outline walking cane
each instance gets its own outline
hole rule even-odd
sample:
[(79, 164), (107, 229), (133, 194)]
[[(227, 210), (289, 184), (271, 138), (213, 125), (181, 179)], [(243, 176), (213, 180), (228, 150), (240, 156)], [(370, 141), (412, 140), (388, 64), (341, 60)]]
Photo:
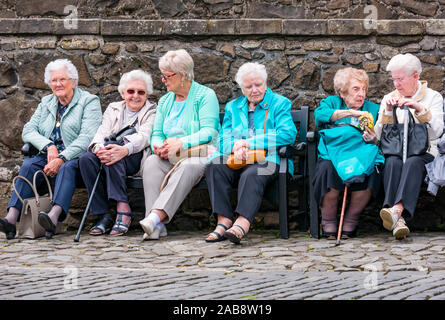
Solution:
[(409, 113), (409, 107), (405, 105), (404, 107), (403, 105), (404, 113), (404, 125), (403, 144), (403, 163), (405, 163), (407, 158), (408, 141)]
[(103, 164), (101, 163), (97, 176), (97, 177), (93, 186), (91, 194), (88, 200), (88, 202), (85, 210), (78, 230), (76, 235), (74, 239), (74, 242), (79, 242), (80, 234), (83, 228), (83, 226), (85, 222), (93, 196), (94, 196), (97, 185), (103, 168)]
[(345, 185), (342, 207), (341, 212), (340, 221), (337, 238), (335, 245), (335, 246), (339, 246), (341, 237), (342, 229), (343, 222), (345, 209), (346, 204), (347, 190), (347, 185)]

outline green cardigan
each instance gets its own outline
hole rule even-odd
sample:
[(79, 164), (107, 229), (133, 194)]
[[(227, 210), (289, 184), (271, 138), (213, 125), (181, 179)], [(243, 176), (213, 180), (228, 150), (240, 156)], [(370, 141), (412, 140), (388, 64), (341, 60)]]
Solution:
[[(65, 148), (60, 154), (68, 160), (80, 157), (87, 149), (97, 130), (101, 123), (102, 117), (100, 101), (97, 96), (79, 88), (75, 88), (73, 98), (61, 119), (60, 129), (62, 138)], [(22, 138), (25, 143), (30, 143), (40, 151), (52, 141), (49, 138), (55, 126), (59, 100), (53, 93), (44, 97), (29, 121), (25, 124), (22, 134)]]
[[(184, 149), (188, 148), (211, 141), (217, 134), (220, 126), (219, 115), (219, 103), (215, 92), (211, 89), (194, 81), (193, 80), (187, 97), (183, 117), (184, 115), (183, 128), (186, 135), (180, 138)], [(151, 137), (151, 147), (156, 146), (161, 146), (166, 138), (163, 132), (163, 127), (164, 121), (170, 112), (175, 100), (175, 92), (169, 92), (161, 97), (159, 101), (153, 129)]]

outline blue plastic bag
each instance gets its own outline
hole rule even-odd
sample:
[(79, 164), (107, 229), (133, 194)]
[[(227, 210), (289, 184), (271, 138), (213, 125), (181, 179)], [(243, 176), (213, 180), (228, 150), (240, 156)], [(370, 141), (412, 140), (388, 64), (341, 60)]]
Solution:
[(379, 149), (377, 145), (371, 143), (367, 143), (363, 140), (361, 131), (359, 129), (349, 125), (320, 130), (319, 134), (324, 141), (329, 158), (332, 162), (339, 176), (346, 185), (363, 182), (365, 178), (373, 173), (377, 164), (384, 163), (384, 157), (379, 153)]

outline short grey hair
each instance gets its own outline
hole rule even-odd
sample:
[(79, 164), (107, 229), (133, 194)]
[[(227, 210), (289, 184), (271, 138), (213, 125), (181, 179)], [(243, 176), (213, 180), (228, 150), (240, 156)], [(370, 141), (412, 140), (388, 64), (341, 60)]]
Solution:
[(121, 95), (122, 95), (127, 86), (128, 81), (143, 81), (146, 85), (147, 96), (154, 92), (153, 91), (153, 83), (151, 75), (144, 71), (143, 70), (137, 69), (123, 74), (121, 78), (118, 86), (118, 90)]
[(261, 77), (264, 82), (268, 81), (267, 80), (267, 72), (265, 66), (256, 62), (250, 62), (243, 64), (236, 73), (235, 80), (240, 87), (243, 88), (243, 78), (247, 76), (257, 77)]
[(194, 63), (192, 58), (188, 52), (183, 49), (175, 50), (169, 51), (159, 59), (159, 68), (165, 70), (175, 73), (182, 73), (185, 75), (185, 79), (190, 81), (194, 80)]
[(65, 69), (67, 73), (68, 77), (75, 81), (75, 84), (77, 88), (79, 78), (77, 69), (71, 61), (67, 59), (58, 59), (56, 60), (51, 62), (46, 66), (44, 74), (44, 81), (50, 88), (51, 86), (51, 73), (56, 70)]
[(421, 63), (419, 59), (415, 56), (409, 53), (405, 54), (399, 54), (391, 58), (385, 70), (390, 72), (398, 70), (403, 70), (407, 76), (411, 75), (415, 72), (420, 76), (422, 69)]

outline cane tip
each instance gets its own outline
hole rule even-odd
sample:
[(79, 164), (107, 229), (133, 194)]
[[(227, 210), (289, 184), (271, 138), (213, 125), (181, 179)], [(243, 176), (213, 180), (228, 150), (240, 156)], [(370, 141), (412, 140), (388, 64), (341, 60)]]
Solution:
[(79, 242), (79, 239), (74, 239), (74, 242)]
[(336, 241), (335, 246), (336, 247), (340, 245), (340, 241)]

